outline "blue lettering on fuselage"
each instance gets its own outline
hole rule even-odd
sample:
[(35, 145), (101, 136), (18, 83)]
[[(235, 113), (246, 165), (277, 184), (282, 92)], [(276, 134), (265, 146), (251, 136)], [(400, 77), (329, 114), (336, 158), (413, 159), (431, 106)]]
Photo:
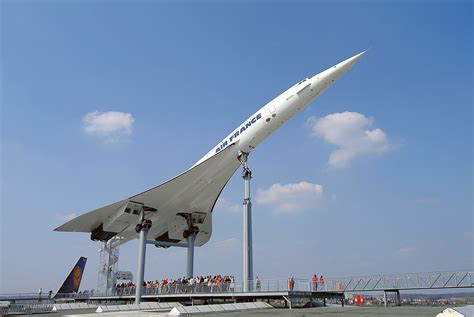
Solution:
[(231, 144), (233, 140), (239, 136), (240, 134), (244, 133), (246, 129), (247, 129), (255, 123), (260, 119), (262, 118), (262, 117), (261, 113), (258, 113), (258, 114), (243, 125), (233, 133), (229, 136), (228, 141), (227, 139), (224, 141), (216, 148), (215, 153), (219, 152), (225, 148), (230, 144)]

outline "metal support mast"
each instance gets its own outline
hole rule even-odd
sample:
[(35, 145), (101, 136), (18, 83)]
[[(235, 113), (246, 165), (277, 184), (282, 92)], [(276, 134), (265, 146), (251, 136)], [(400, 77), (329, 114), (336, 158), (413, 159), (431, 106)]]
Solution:
[(193, 220), (192, 214), (179, 214), (186, 219), (188, 225), (188, 229), (183, 232), (183, 236), (187, 241), (187, 273), (186, 278), (193, 278), (194, 255), (194, 249), (196, 237), (199, 231), (198, 227), (194, 225)]
[(137, 272), (136, 289), (135, 300), (135, 304), (140, 304), (141, 300), (142, 291), (144, 280), (145, 261), (147, 238), (148, 230), (150, 229), (152, 224), (151, 220), (147, 220), (144, 216), (144, 212), (142, 210), (141, 219), (141, 223), (137, 224), (136, 228), (136, 232), (140, 234), (139, 245), (138, 265)]
[(192, 278), (193, 276), (194, 253), (194, 246), (196, 237), (196, 233), (192, 233), (194, 234), (189, 234), (186, 239), (187, 239), (187, 245), (188, 243), (187, 252), (187, 278)]
[(251, 172), (249, 168), (247, 163), (248, 153), (240, 153), (239, 159), (243, 167), (242, 175), (244, 180), (244, 190), (243, 213), (243, 284), (244, 293), (252, 290), (253, 276), (253, 262), (252, 239), (252, 224), (251, 209), (250, 188)]

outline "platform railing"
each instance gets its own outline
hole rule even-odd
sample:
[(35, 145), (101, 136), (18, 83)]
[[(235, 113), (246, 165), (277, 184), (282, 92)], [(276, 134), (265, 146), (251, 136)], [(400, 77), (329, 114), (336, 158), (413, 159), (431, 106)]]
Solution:
[(405, 290), (428, 289), (466, 288), (474, 287), (474, 271), (452, 271), (450, 272), (412, 273), (408, 274), (385, 275), (337, 278), (330, 278), (326, 280), (322, 290), (327, 291), (343, 291), (347, 292), (358, 291), (373, 291), (394, 290), (407, 289)]
[[(208, 283), (190, 285), (184, 284), (158, 285), (154, 285), (150, 287), (144, 287), (143, 295), (160, 295), (175, 294), (198, 293), (240, 293), (244, 292), (245, 286), (243, 282), (223, 282), (218, 284), (206, 284)], [(294, 279), (293, 286), (289, 283), (287, 279), (269, 279), (267, 280), (257, 280), (249, 282), (248, 292), (270, 292), (293, 291), (311, 291), (311, 286), (308, 279)], [(114, 296), (129, 296), (135, 294), (135, 287), (126, 287), (124, 288), (118, 288), (114, 290)], [(95, 291), (94, 296), (103, 296), (106, 294), (101, 294)]]
[[(322, 284), (319, 280), (317, 286), (308, 279), (295, 279), (291, 284), (288, 279), (266, 279), (251, 281), (247, 292), (285, 292), (289, 291), (300, 292), (316, 291), (323, 292), (351, 292), (399, 290), (437, 289), (460, 288), (474, 288), (474, 270), (461, 271), (384, 275), (337, 278), (326, 278)], [(161, 295), (215, 293), (244, 293), (245, 288), (242, 282), (225, 283), (217, 284), (203, 284), (187, 285), (183, 284), (157, 285), (150, 287), (144, 287), (143, 295)], [(58, 298), (83, 301), (96, 297), (135, 296), (135, 287), (114, 288), (111, 292), (105, 293), (94, 290), (71, 294), (59, 294)], [(45, 304), (55, 301), (48, 294), (28, 293), (16, 294), (0, 294), (0, 301), (34, 301)]]
[[(408, 274), (366, 276), (339, 278), (326, 278), (322, 284), (319, 279), (317, 284), (313, 284), (310, 279), (294, 279), (293, 285), (286, 279), (269, 279), (249, 282), (248, 292), (275, 292), (288, 291), (305, 292), (309, 291), (342, 292), (367, 291), (401, 290), (463, 288), (470, 288), (474, 287), (474, 271), (453, 271), (449, 272), (414, 273)], [(152, 287), (144, 288), (144, 295), (157, 295), (172, 294), (195, 293), (240, 293), (244, 292), (244, 284), (241, 282), (225, 283), (209, 285), (205, 284), (190, 285), (176, 284), (161, 286), (157, 285)], [(116, 289), (114, 295), (126, 296), (135, 294), (135, 287), (121, 288)]]

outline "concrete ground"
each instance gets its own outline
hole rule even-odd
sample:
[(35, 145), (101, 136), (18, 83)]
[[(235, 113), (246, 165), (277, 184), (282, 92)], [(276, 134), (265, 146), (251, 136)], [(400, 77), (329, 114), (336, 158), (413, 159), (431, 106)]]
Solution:
[(366, 307), (353, 307), (347, 306), (345, 307), (324, 307), (312, 308), (294, 309), (290, 310), (286, 309), (276, 309), (257, 311), (221, 314), (222, 316), (229, 317), (237, 316), (241, 317), (246, 316), (255, 316), (259, 317), (270, 316), (274, 317), (278, 316), (291, 317), (326, 316), (331, 317), (346, 317), (359, 316), (376, 317), (380, 316), (385, 317), (396, 317), (401, 316), (412, 317), (427, 316), (434, 317), (438, 313), (445, 309), (447, 307), (376, 307), (372, 306)]
[[(317, 316), (340, 317), (364, 316), (369, 317), (396, 317), (400, 316), (405, 317), (413, 317), (428, 316), (433, 317), (447, 307), (411, 307), (407, 306), (397, 307), (376, 307), (372, 306), (364, 307), (359, 307), (347, 306), (345, 307), (327, 307), (305, 308), (296, 308), (291, 310), (287, 309), (274, 309), (256, 310), (245, 312), (238, 312), (192, 315), (195, 316), (205, 316), (242, 317), (250, 316), (263, 317), (267, 316), (270, 317), (302, 317)], [(86, 317), (87, 315), (96, 317), (99, 315), (104, 317), (117, 316), (163, 317), (169, 314), (161, 312), (141, 311), (114, 313), (107, 313), (97, 314), (90, 310), (84, 310), (80, 311), (76, 310), (74, 311), (65, 311), (60, 313), (42, 314), (42, 316), (77, 316)]]

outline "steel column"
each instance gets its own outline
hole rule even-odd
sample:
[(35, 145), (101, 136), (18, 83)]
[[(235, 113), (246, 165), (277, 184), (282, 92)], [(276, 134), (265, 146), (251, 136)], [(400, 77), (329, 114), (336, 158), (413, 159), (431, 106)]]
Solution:
[(145, 262), (146, 250), (146, 242), (148, 230), (149, 229), (145, 227), (141, 229), (140, 234), (139, 245), (138, 264), (135, 299), (135, 304), (140, 304), (144, 279)]
[(387, 297), (387, 293), (388, 292), (384, 291), (384, 306), (387, 307), (388, 306)]
[(247, 158), (248, 154), (243, 153), (241, 157), (241, 161), (243, 165), (244, 192), (243, 211), (243, 274), (244, 292), (252, 291), (253, 273), (253, 261), (252, 238), (252, 222), (251, 209), (250, 188), (251, 172), (248, 167), (247, 162)]
[(194, 234), (190, 234), (186, 237), (187, 241), (187, 278), (192, 278), (193, 276), (194, 253), (194, 248), (196, 236), (195, 232)]

